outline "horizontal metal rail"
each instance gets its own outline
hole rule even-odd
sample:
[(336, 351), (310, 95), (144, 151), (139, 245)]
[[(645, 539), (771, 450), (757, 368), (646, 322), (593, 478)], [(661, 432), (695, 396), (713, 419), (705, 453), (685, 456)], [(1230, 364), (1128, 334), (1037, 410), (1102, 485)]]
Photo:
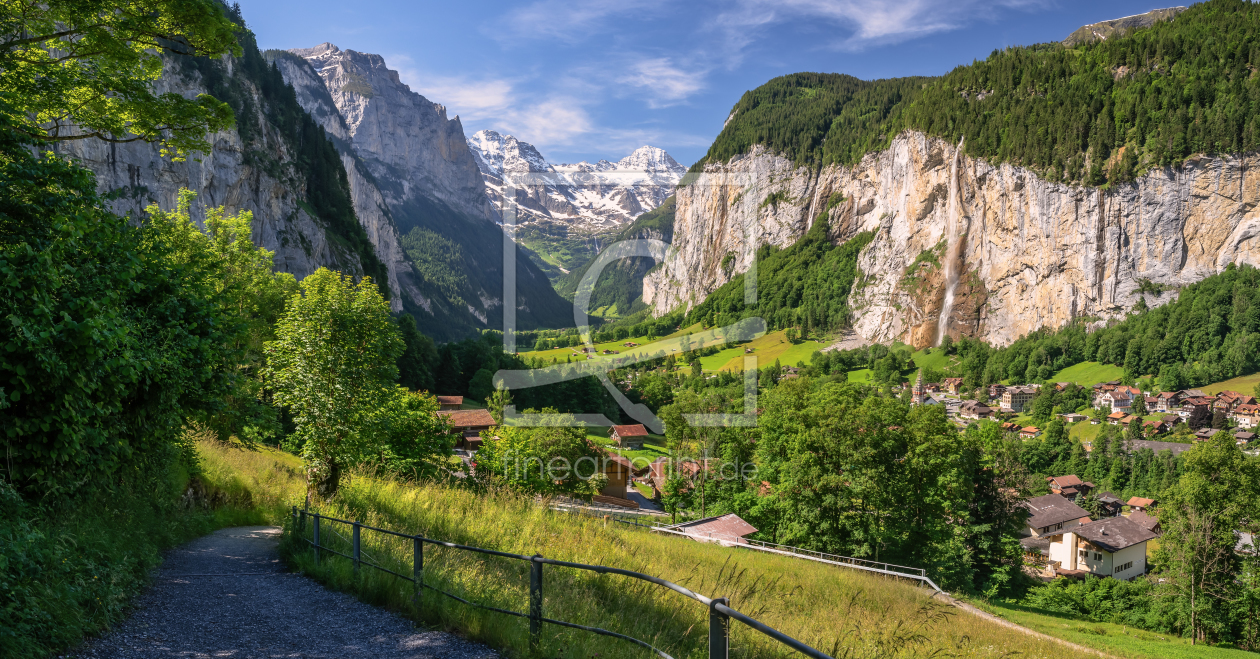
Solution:
[(901, 578), (911, 579), (926, 584), (939, 593), (945, 592), (927, 576), (925, 569), (828, 554), (811, 550), (742, 538), (737, 536), (707, 533), (703, 535), (682, 531), (673, 526), (658, 525), (649, 527), (637, 523), (614, 518), (614, 521), (656, 532), (665, 533), (695, 539), (706, 539), (724, 541), (733, 546), (802, 559)]
[[(320, 551), (344, 557), (354, 562), (357, 576), (359, 564), (366, 565), (415, 584), (417, 596), (426, 588), (468, 605), (530, 620), (532, 646), (537, 647), (541, 622), (626, 640), (653, 652), (664, 659), (673, 659), (669, 654), (645, 641), (605, 629), (542, 617), (542, 565), (548, 565), (622, 576), (648, 582), (668, 589), (704, 605), (710, 609), (710, 659), (727, 659), (729, 646), (729, 619), (734, 618), (749, 627), (813, 659), (835, 659), (822, 652), (727, 606), (725, 598), (712, 599), (665, 579), (629, 570), (607, 566), (591, 565), (545, 558), (540, 555), (531, 556), (442, 541), (365, 525), (358, 522), (331, 517), (293, 507), (293, 516), (298, 532), (304, 531), (306, 516), (313, 519), (315, 528), (314, 541), (302, 538), (314, 548), (317, 564)], [(426, 583), (423, 578), (422, 550), (425, 543), (433, 545), (529, 562), (531, 566), (530, 595), (530, 613), (523, 613), (468, 600)], [(407, 576), (363, 559), (359, 536), (363, 529), (412, 540), (415, 544), (414, 576)], [(354, 530), (353, 555), (348, 555), (319, 544), (318, 533), (320, 520), (350, 525)]]

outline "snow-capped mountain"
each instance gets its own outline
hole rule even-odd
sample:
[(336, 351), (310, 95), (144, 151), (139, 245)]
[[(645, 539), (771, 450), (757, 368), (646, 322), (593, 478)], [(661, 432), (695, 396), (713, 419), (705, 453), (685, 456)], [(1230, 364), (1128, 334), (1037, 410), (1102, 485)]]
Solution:
[(533, 145), (490, 130), (481, 130), (467, 140), (484, 180), (491, 203), (501, 212), (505, 183), (514, 187), (518, 210), (517, 223), (553, 221), (595, 230), (610, 229), (628, 223), (642, 213), (655, 208), (667, 198), (686, 170), (662, 149), (644, 145), (616, 163), (601, 159), (597, 163), (550, 164)]

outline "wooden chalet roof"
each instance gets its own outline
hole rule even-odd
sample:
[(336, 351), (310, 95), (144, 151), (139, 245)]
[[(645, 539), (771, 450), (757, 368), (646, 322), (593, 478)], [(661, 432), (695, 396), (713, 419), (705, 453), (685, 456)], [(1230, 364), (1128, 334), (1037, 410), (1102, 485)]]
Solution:
[(646, 428), (641, 424), (631, 424), (629, 425), (612, 425), (612, 431), (621, 437), (648, 436)]
[(1154, 505), (1155, 500), (1147, 498), (1133, 496), (1126, 504), (1130, 506), (1147, 507)]
[(440, 405), (462, 405), (463, 401), (463, 396), (436, 396), (437, 400)]
[(489, 427), (497, 425), (493, 417), (488, 410), (480, 409), (464, 410), (440, 411), (437, 414), (446, 418), (448, 422), (453, 428), (458, 429), (482, 427)]
[(1112, 553), (1157, 538), (1156, 534), (1138, 523), (1124, 517), (1113, 517), (1090, 522), (1076, 528), (1072, 531), (1092, 544)]
[(1065, 475), (1067, 476), (1048, 477), (1047, 480), (1055, 485), (1059, 487), (1066, 487), (1079, 486), (1084, 482), (1075, 475)]

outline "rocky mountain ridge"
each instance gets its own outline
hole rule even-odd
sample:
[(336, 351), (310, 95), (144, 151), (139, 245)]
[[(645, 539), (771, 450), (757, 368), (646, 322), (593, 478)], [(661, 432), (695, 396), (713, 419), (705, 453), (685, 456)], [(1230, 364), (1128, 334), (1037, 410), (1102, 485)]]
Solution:
[[(422, 330), (443, 338), (491, 327), (501, 327), (503, 311), (503, 233), (498, 227), (499, 215), (488, 199), (479, 168), (465, 138), (459, 117), (448, 118), (444, 107), (412, 91), (379, 55), (343, 50), (328, 42), (317, 46), (273, 53), (272, 58), (297, 94), (299, 104), (319, 121), (341, 152), (360, 220), (380, 230), (369, 231), (398, 282), (404, 308), (413, 312)], [(564, 301), (555, 294), (545, 276), (522, 254), (517, 259), (517, 316), (523, 328), (563, 322)]]
[[(935, 345), (942, 334), (978, 336), (1000, 346), (1043, 326), (1060, 326), (1074, 319), (1104, 320), (1124, 316), (1142, 297), (1152, 306), (1174, 298), (1173, 290), (1237, 263), (1260, 264), (1260, 180), (1255, 173), (1260, 154), (1192, 158), (1181, 168), (1158, 168), (1130, 183), (1104, 190), (1049, 182), (1023, 168), (967, 157), (957, 145), (910, 130), (896, 137), (888, 149), (866, 155), (857, 165), (809, 168), (758, 147), (726, 163), (708, 164), (694, 182), (678, 190), (673, 243), (663, 265), (645, 277), (643, 299), (658, 314), (694, 305), (736, 274), (747, 270), (759, 245), (788, 246), (818, 221), (825, 221), (834, 240), (843, 241), (863, 230), (876, 233), (859, 258), (860, 275), (851, 295), (857, 339), (866, 343), (899, 340), (918, 346)], [(945, 271), (955, 268), (952, 286)]]
[(484, 178), (487, 198), (501, 214), (505, 184), (513, 184), (518, 211), (517, 222), (561, 223), (570, 227), (597, 232), (610, 230), (628, 224), (641, 214), (657, 207), (669, 196), (686, 170), (662, 149), (644, 145), (616, 163), (601, 159), (595, 163), (551, 164), (534, 146), (515, 137), (490, 130), (481, 130), (468, 139), (469, 147)]

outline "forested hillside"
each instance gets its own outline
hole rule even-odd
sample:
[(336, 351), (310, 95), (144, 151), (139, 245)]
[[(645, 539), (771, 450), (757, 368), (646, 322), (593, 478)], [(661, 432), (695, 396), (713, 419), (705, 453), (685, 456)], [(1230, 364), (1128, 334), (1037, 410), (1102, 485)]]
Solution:
[[(643, 277), (655, 264), (650, 258), (636, 257), (619, 260), (606, 266), (595, 285), (590, 304), (591, 310), (606, 309), (622, 317), (641, 310), (643, 306), (634, 304), (641, 297)], [(669, 243), (673, 236), (673, 221), (677, 201), (671, 196), (655, 209), (641, 215), (609, 241), (609, 245), (623, 241), (641, 239), (654, 239)], [(556, 283), (556, 289), (564, 297), (572, 300), (580, 282), (591, 266), (593, 258), (581, 267), (574, 270)]]
[[(960, 359), (956, 374), (964, 378), (967, 389), (1007, 380), (1033, 383), (1049, 379), (1055, 372), (1080, 362), (1095, 361), (1123, 367), (1129, 382), (1147, 376), (1157, 376), (1156, 382), (1164, 391), (1198, 387), (1260, 370), (1260, 271), (1251, 266), (1229, 266), (1225, 271), (1179, 291), (1175, 301), (1149, 309), (1142, 298), (1137, 311), (1123, 321), (1091, 330), (1085, 320), (1057, 329), (1045, 329), (1026, 336), (1001, 349), (994, 349), (981, 342), (965, 338), (944, 348), (957, 353)], [(1148, 295), (1170, 295), (1174, 293), (1150, 291)]]
[(867, 153), (883, 148), (902, 130), (919, 130), (955, 143), (964, 138), (968, 155), (1026, 166), (1050, 180), (1096, 185), (1129, 180), (1149, 168), (1178, 164), (1194, 153), (1235, 153), (1260, 147), (1260, 85), (1255, 72), (1260, 65), (1260, 8), (1244, 0), (1209, 0), (1186, 9), (1174, 19), (1124, 35), (1070, 47), (1057, 43), (1006, 48), (938, 78), (905, 78), (865, 81), (841, 74), (800, 73), (777, 78), (745, 94), (732, 110), (733, 117), (692, 172), (711, 162), (723, 162), (759, 143), (802, 164), (854, 163)]

